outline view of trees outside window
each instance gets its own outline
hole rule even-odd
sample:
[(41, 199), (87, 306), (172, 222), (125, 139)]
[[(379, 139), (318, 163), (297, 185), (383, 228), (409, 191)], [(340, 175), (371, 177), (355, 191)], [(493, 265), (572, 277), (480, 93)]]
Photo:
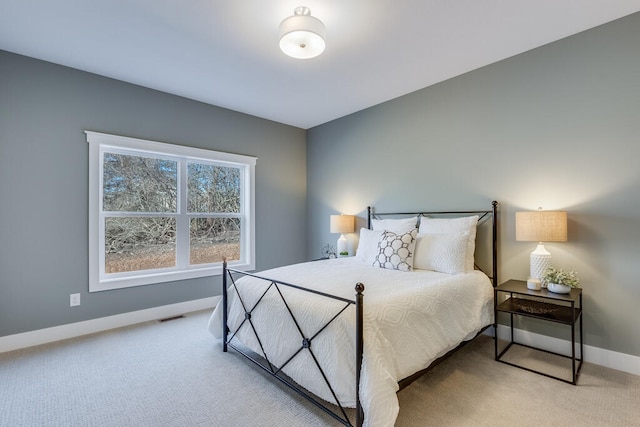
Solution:
[[(105, 152), (103, 162), (103, 211), (105, 215), (105, 274), (175, 267), (177, 262), (177, 234), (180, 230), (177, 223), (180, 210), (179, 161), (135, 155)], [(189, 228), (189, 257), (191, 265), (221, 262), (224, 256), (231, 260), (240, 260), (241, 204), (241, 175), (239, 167), (228, 167), (211, 164), (187, 163), (187, 189), (186, 206)]]
[(190, 264), (200, 264), (222, 262), (225, 255), (230, 260), (240, 260), (240, 237), (241, 225), (240, 218), (226, 215), (233, 214), (240, 214), (241, 192), (241, 176), (239, 168), (218, 166), (209, 164), (189, 163), (188, 168), (187, 211), (189, 215), (198, 214), (198, 216), (190, 219)]

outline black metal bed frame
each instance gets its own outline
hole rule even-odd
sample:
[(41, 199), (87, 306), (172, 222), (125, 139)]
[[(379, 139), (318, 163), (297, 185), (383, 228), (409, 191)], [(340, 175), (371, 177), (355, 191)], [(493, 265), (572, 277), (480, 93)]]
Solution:
[[(339, 400), (332, 386), (314, 353), (312, 347), (313, 340), (350, 307), (355, 305), (356, 325), (355, 337), (356, 343), (356, 413), (355, 427), (362, 427), (364, 414), (360, 400), (360, 380), (363, 355), (363, 299), (364, 285), (360, 283), (355, 284), (355, 298), (351, 300), (289, 283), (230, 268), (224, 260), (223, 265), (222, 297), (223, 319), (223, 351), (227, 352), (230, 347), (255, 364), (267, 373), (342, 424), (350, 427), (354, 426), (345, 408)], [(252, 313), (271, 289), (276, 290), (284, 306), (300, 335), (301, 345), (281, 366), (277, 366), (269, 360), (252, 320)], [(330, 320), (319, 326), (317, 331), (311, 336), (306, 336), (299, 325), (298, 321), (281, 290), (282, 287), (292, 288), (345, 303)], [(304, 390), (282, 371), (295, 357), (303, 351), (309, 352), (316, 366), (335, 400), (335, 408), (331, 408), (321, 399)], [(492, 201), (492, 210), (427, 212), (375, 213), (371, 207), (367, 208), (368, 213), (367, 226), (371, 229), (371, 219), (383, 216), (407, 216), (419, 215), (423, 216), (440, 215), (479, 215), (479, 224), (491, 214), (492, 222), (492, 275), (487, 274), (490, 278), (495, 289), (497, 284), (497, 201)], [(270, 283), (252, 307), (248, 307), (235, 285), (235, 278), (233, 274), (258, 278)], [(245, 314), (244, 319), (234, 332), (228, 326), (228, 297), (229, 281), (233, 284), (233, 288)], [(256, 357), (232, 342), (239, 330), (245, 325), (251, 329), (260, 347), (262, 354)], [(425, 369), (400, 381), (399, 385), (401, 389), (405, 387), (452, 354), (468, 342), (466, 341), (433, 362)]]
[[(224, 260), (223, 265), (223, 288), (222, 292), (223, 310), (223, 327), (224, 334), (223, 351), (227, 352), (229, 346), (251, 361), (273, 377), (306, 399), (327, 414), (346, 426), (353, 426), (345, 408), (340, 401), (312, 349), (312, 341), (351, 306), (355, 305), (356, 318), (356, 426), (361, 427), (364, 417), (359, 395), (359, 389), (363, 350), (363, 298), (364, 286), (361, 282), (355, 285), (355, 299), (351, 300), (284, 282), (230, 268)], [(267, 293), (272, 287), (276, 290), (288, 314), (298, 330), (301, 340), (301, 346), (280, 366), (276, 366), (269, 360), (252, 320), (252, 313)], [(345, 303), (330, 320), (319, 326), (318, 330), (311, 336), (306, 336), (300, 327), (297, 319), (281, 290), (281, 286), (288, 287)], [(316, 366), (335, 400), (338, 411), (333, 410), (317, 398), (302, 389), (283, 373), (283, 369), (299, 354), (305, 350), (309, 352)], [(235, 284), (235, 279), (232, 274), (255, 277), (270, 283), (253, 306), (247, 307)], [(249, 325), (260, 346), (262, 361), (238, 346), (231, 342), (237, 333), (245, 324)], [(228, 326), (228, 279), (232, 282), (237, 297), (245, 313), (245, 318), (234, 332)]]

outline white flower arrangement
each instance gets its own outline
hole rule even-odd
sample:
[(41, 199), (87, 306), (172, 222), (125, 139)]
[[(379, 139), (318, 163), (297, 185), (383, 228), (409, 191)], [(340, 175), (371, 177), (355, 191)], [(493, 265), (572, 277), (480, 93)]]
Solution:
[(562, 269), (557, 269), (553, 267), (548, 267), (543, 276), (543, 280), (545, 284), (552, 283), (559, 284), (568, 286), (572, 288), (576, 288), (579, 285), (580, 281), (575, 271), (566, 271)]

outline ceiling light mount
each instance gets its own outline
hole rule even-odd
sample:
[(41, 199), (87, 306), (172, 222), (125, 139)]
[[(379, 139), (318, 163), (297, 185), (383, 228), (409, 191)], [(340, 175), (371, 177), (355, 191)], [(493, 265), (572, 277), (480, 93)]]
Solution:
[(294, 15), (283, 20), (280, 25), (280, 40), (279, 45), (281, 50), (290, 57), (301, 59), (309, 59), (320, 55), (325, 49), (326, 28), (320, 20), (312, 16), (309, 7), (300, 6), (294, 9)]

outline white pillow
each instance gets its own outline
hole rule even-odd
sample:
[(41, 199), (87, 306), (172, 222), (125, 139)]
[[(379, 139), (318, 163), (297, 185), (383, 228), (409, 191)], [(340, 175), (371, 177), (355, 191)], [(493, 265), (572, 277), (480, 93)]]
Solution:
[(355, 258), (368, 264), (372, 264), (378, 252), (378, 244), (382, 231), (375, 231), (365, 228), (361, 228), (359, 238), (358, 246), (356, 252)]
[(461, 233), (450, 233), (418, 234), (416, 238), (416, 242), (414, 254), (414, 269), (419, 269), (430, 270), (450, 274), (464, 273), (466, 270), (466, 252), (469, 232), (463, 232)]
[(419, 234), (433, 234), (437, 233), (442, 234), (468, 232), (467, 243), (467, 247), (465, 255), (465, 271), (472, 271), (474, 268), (474, 259), (476, 232), (476, 228), (479, 216), (475, 215), (474, 216), (455, 218), (436, 218), (422, 217), (419, 229)]
[(372, 265), (376, 267), (404, 271), (411, 271), (413, 268), (413, 254), (415, 246), (415, 238), (418, 230), (414, 228), (412, 231), (402, 234), (397, 234), (390, 231), (383, 231), (378, 243), (378, 253)]
[(417, 227), (418, 217), (416, 216), (411, 218), (391, 219), (372, 219), (372, 229), (376, 231), (383, 231), (387, 230), (397, 234), (403, 234), (409, 232)]

